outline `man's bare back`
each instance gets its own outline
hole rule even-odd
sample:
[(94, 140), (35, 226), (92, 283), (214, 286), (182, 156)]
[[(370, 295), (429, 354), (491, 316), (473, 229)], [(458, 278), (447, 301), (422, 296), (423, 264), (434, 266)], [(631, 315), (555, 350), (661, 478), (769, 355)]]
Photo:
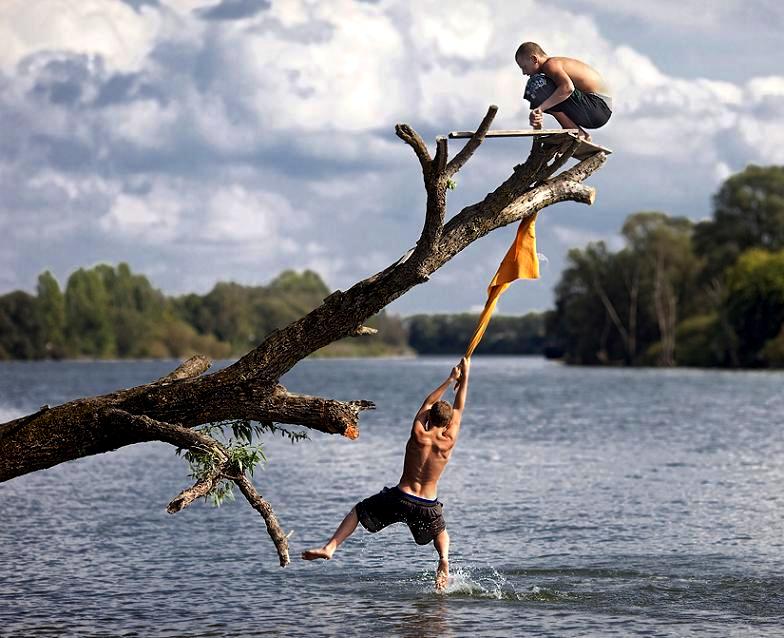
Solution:
[(433, 428), (422, 433), (413, 431), (406, 445), (403, 471), (398, 487), (411, 494), (428, 499), (435, 499), (437, 495), (437, 484), (449, 460), (456, 441), (448, 432), (453, 429), (455, 420), (459, 428), (460, 412), (453, 414), (452, 421), (447, 428)]
[[(404, 491), (421, 498), (436, 499), (438, 482), (450, 458), (458, 436), (467, 392), (470, 363), (464, 358), (460, 365), (455, 367), (447, 380), (426, 398), (415, 417), (406, 447), (403, 471), (398, 487)], [(456, 382), (458, 389), (453, 406), (449, 411), (449, 416), (446, 425), (437, 421), (439, 414), (433, 414), (432, 409), (438, 403), (446, 404), (440, 400), (445, 390), (452, 382)]]
[(550, 57), (541, 65), (541, 71), (556, 81), (559, 74), (557, 69), (561, 68), (572, 81), (575, 87), (580, 90), (587, 93), (599, 93), (603, 94), (608, 92), (608, 87), (599, 73), (589, 65), (579, 60), (566, 57)]

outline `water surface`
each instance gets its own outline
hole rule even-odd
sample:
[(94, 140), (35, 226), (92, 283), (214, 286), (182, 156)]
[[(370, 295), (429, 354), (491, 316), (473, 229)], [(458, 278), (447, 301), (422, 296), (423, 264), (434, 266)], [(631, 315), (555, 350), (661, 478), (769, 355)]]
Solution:
[[(432, 547), (417, 547), (400, 524), (372, 536), (359, 529), (330, 562), (308, 563), (295, 559), (300, 550), (324, 542), (355, 501), (397, 482), (412, 417), (424, 396), (448, 374), (452, 359), (434, 358), (387, 360), (309, 360), (300, 363), (283, 381), (291, 390), (343, 399), (371, 398), (379, 409), (363, 414), (358, 441), (312, 432), (311, 440), (295, 445), (279, 437), (266, 440), (269, 465), (254, 478), (258, 489), (274, 506), (284, 528), (292, 531), (292, 566), (281, 569), (260, 517), (241, 500), (218, 509), (199, 503), (172, 517), (163, 508), (188, 482), (185, 465), (166, 444), (144, 444), (62, 465), (0, 484), (0, 636), (171, 636), (492, 636), (511, 635), (564, 636), (778, 636), (784, 634), (784, 503), (780, 495), (784, 471), (782, 373), (568, 368), (536, 358), (476, 358), (461, 437), (439, 488), (452, 540), (452, 581), (445, 596), (431, 591), (436, 555)], [(0, 363), (0, 421), (69, 399), (136, 385), (164, 375), (177, 362)]]

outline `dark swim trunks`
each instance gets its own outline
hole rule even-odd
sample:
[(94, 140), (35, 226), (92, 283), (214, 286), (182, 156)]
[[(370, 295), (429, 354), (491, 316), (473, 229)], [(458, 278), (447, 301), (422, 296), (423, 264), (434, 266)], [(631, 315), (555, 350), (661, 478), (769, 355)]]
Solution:
[(374, 533), (394, 523), (405, 522), (408, 526), (417, 544), (424, 545), (429, 543), (447, 527), (443, 515), (443, 504), (437, 500), (428, 500), (411, 495), (401, 490), (397, 486), (392, 488), (385, 487), (382, 491), (357, 503), (356, 510), (360, 522), (369, 532)]
[[(612, 113), (608, 97), (593, 93), (588, 93), (575, 89), (567, 99), (548, 109), (546, 113), (564, 112), (574, 123), (583, 128), (590, 129), (598, 128), (607, 123)], [(524, 98), (530, 102), (531, 109), (535, 109), (553, 94), (556, 89), (556, 83), (542, 72), (530, 77), (524, 91)]]

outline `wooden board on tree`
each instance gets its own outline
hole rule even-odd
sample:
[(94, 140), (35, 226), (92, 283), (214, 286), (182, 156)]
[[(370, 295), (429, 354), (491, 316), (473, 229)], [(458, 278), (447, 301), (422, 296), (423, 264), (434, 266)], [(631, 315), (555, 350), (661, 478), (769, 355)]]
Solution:
[[(578, 131), (574, 129), (522, 129), (520, 130), (491, 130), (486, 132), (485, 138), (500, 137), (543, 137), (547, 143), (559, 144), (567, 137), (578, 138)], [(572, 156), (578, 160), (583, 160), (597, 153), (609, 154), (613, 152), (609, 149), (598, 145), (592, 142), (581, 140)], [(474, 131), (454, 131), (447, 134), (450, 139), (472, 138)]]

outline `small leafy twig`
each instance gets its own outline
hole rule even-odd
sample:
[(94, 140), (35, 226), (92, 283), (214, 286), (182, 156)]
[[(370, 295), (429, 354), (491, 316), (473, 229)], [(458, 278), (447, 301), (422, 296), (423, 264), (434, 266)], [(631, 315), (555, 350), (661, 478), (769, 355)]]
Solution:
[(230, 421), (209, 423), (199, 427), (198, 431), (213, 439), (224, 448), (228, 455), (228, 460), (218, 447), (209, 448), (205, 447), (177, 448), (176, 454), (183, 457), (189, 465), (189, 476), (197, 482), (210, 481), (213, 486), (202, 496), (216, 506), (221, 506), (225, 500), (235, 500), (233, 488), (237, 476), (227, 476), (223, 469), (227, 466), (240, 475), (248, 474), (252, 477), (257, 467), (262, 467), (267, 461), (261, 442), (254, 443), (254, 436), (257, 440), (264, 432), (274, 433), (278, 432), (293, 443), (309, 438), (306, 432), (287, 429), (270, 422), (258, 423), (243, 419)]

